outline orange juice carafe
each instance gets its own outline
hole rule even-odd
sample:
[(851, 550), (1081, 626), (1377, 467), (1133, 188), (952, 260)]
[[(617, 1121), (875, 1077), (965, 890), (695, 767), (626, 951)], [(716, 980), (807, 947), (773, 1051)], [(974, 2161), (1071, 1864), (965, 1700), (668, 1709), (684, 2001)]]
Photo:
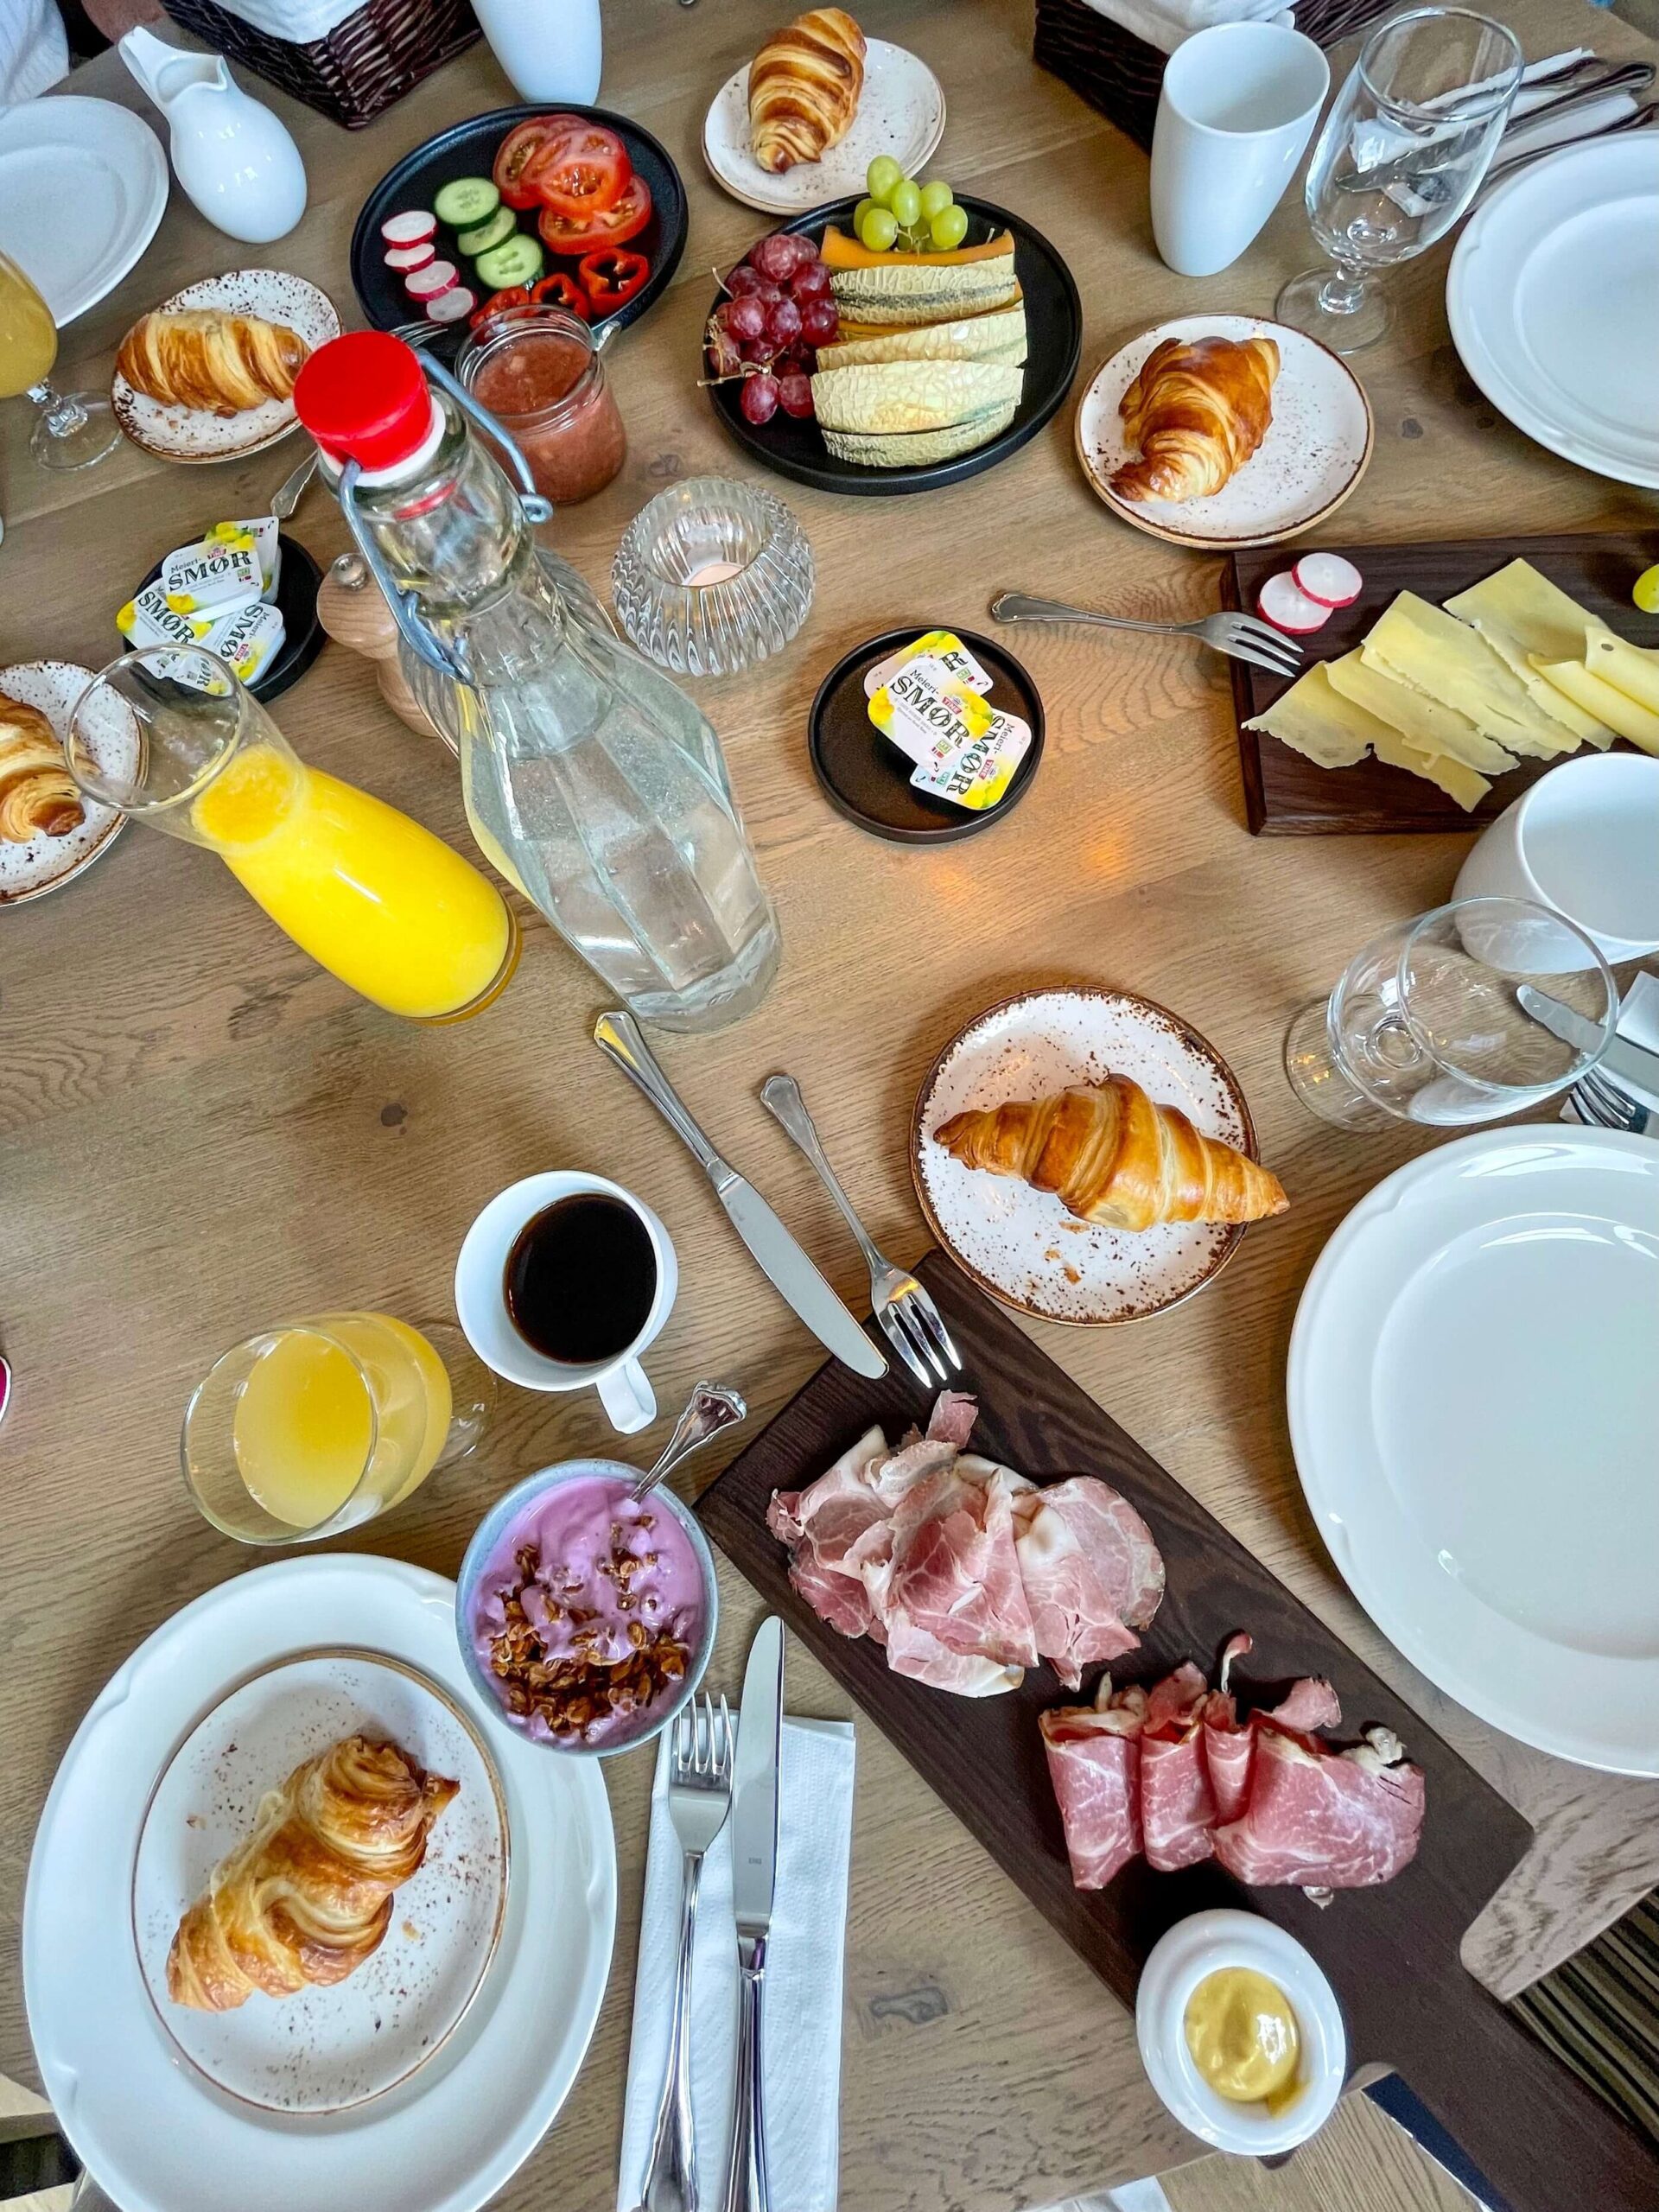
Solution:
[[(402, 811), (299, 759), (270, 718), (222, 663), (196, 649), (162, 647), (130, 654), (105, 671), (79, 702), (69, 747), (71, 770), (83, 791), (172, 834), (211, 849), (278, 926), (323, 967), (380, 1007), (419, 1022), (448, 1022), (480, 1012), (504, 989), (519, 956), (518, 926), (499, 891), (478, 868)], [(112, 780), (86, 741), (113, 709), (130, 715), (143, 737), (132, 777)]]

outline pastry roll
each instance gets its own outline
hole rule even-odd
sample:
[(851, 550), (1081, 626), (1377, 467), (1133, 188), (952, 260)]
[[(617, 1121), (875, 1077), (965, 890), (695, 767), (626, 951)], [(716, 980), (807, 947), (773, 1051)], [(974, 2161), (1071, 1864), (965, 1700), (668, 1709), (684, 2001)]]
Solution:
[(1119, 404), (1127, 440), (1140, 449), (1140, 459), (1123, 463), (1110, 478), (1110, 487), (1121, 499), (1177, 500), (1214, 495), (1255, 452), (1272, 421), (1272, 387), (1281, 368), (1279, 348), (1274, 340), (1255, 336), (1240, 342), (1212, 336), (1189, 340), (1166, 339), (1153, 349)]
[(60, 837), (81, 824), (85, 817), (79, 793), (67, 766), (62, 747), (48, 717), (34, 706), (0, 693), (0, 840), (25, 844), (39, 835)]
[(147, 313), (128, 332), (117, 357), (116, 370), (135, 391), (162, 404), (175, 404), (227, 417), (270, 400), (287, 401), (311, 349), (292, 327), (260, 318), (213, 309)]
[(753, 155), (760, 168), (777, 174), (799, 162), (816, 161), (844, 137), (856, 111), (863, 82), (866, 42), (857, 22), (841, 8), (813, 8), (766, 41), (751, 64), (748, 99)]

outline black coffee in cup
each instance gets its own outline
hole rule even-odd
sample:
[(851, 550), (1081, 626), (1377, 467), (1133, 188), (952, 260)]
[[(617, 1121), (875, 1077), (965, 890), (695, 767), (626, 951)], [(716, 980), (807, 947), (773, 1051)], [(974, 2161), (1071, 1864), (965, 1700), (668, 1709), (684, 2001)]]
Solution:
[(633, 1207), (607, 1193), (586, 1192), (560, 1199), (535, 1215), (519, 1232), (510, 1251), (504, 1273), (504, 1294), (508, 1314), (521, 1337), (540, 1355), (561, 1363), (582, 1366), (613, 1361), (626, 1351), (645, 1327), (658, 1290), (658, 1264), (651, 1234)]

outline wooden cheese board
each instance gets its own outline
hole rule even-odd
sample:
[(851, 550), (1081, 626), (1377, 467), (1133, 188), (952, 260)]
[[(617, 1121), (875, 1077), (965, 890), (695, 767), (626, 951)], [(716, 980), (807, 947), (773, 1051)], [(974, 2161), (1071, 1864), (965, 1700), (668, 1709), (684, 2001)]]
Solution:
[(1188, 1656), (1211, 1667), (1228, 1636), (1249, 1629), (1262, 1672), (1243, 1686), (1266, 1702), (1268, 1681), (1306, 1673), (1331, 1677), (1352, 1732), (1376, 1722), (1395, 1728), (1427, 1777), (1427, 1816), (1418, 1858), (1389, 1886), (1342, 1893), (1323, 1911), (1297, 1889), (1242, 1890), (1212, 1862), (1164, 1876), (1136, 1860), (1101, 1892), (1073, 1888), (1037, 1724), (1042, 1709), (1071, 1700), (1046, 1667), (1032, 1670), (1014, 1694), (961, 1700), (890, 1673), (880, 1646), (844, 1637), (821, 1622), (788, 1583), (785, 1553), (764, 1526), (771, 1493), (811, 1480), (874, 1422), (894, 1441), (912, 1421), (925, 1421), (930, 1401), (899, 1368), (875, 1383), (830, 1360), (701, 1497), (696, 1510), (711, 1535), (1065, 1938), (1128, 2005), (1151, 1946), (1174, 1921), (1213, 1905), (1248, 1906), (1304, 1941), (1332, 1980), (1347, 2019), (1351, 2062), (1394, 2065), (1518, 2212), (1558, 2212), (1574, 2203), (1608, 2212), (1649, 2212), (1659, 2199), (1659, 2155), (1535, 2041), (1460, 1964), (1461, 1936), (1531, 1844), (1529, 1824), (996, 1307), (934, 1251), (918, 1270), (942, 1310), (964, 1361), (958, 1383), (980, 1402), (974, 1446), (1041, 1483), (1069, 1474), (1096, 1473), (1116, 1485), (1147, 1517), (1167, 1563), (1167, 1594), (1140, 1649), (1114, 1675), (1148, 1682)]
[[(1335, 611), (1322, 629), (1304, 639), (1304, 666), (1338, 657), (1357, 645), (1397, 593), (1408, 589), (1439, 604), (1516, 558), (1524, 558), (1620, 635), (1640, 645), (1659, 646), (1659, 617), (1645, 616), (1632, 605), (1630, 590), (1637, 575), (1659, 559), (1659, 534), (1630, 532), (1516, 539), (1480, 539), (1417, 544), (1324, 547), (1356, 563), (1365, 585), (1355, 604)], [(1370, 758), (1351, 767), (1326, 771), (1273, 738), (1243, 727), (1288, 687), (1288, 680), (1236, 659), (1230, 662), (1249, 828), (1255, 835), (1470, 830), (1496, 817), (1552, 764), (1531, 759), (1497, 778), (1478, 807), (1469, 813), (1422, 778)], [(1221, 576), (1223, 605), (1252, 612), (1266, 577), (1290, 566), (1294, 554), (1283, 547), (1252, 549), (1230, 556)]]

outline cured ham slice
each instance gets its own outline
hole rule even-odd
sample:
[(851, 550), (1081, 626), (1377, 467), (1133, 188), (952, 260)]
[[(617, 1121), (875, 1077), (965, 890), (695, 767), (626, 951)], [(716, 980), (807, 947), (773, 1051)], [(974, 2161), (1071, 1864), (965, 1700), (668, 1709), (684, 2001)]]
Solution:
[(1157, 1871), (1173, 1871), (1211, 1856), (1217, 1814), (1201, 1737), (1211, 1694), (1203, 1673), (1188, 1662), (1154, 1687), (1148, 1698), (1146, 1725), (1141, 1741), (1141, 1792), (1144, 1849), (1149, 1863)]
[(1102, 1480), (1077, 1477), (1034, 1491), (1016, 1507), (1018, 1557), (1031, 1611), (1038, 1649), (1068, 1688), (1080, 1686), (1083, 1668), (1120, 1657), (1139, 1643), (1134, 1630), (1149, 1623), (1163, 1594), (1164, 1565), (1147, 1523), (1131, 1504)]
[(1391, 1879), (1415, 1854), (1425, 1811), (1425, 1782), (1421, 1770), (1405, 1760), (1400, 1740), (1386, 1729), (1372, 1728), (1361, 1745), (1337, 1754), (1269, 1726), (1259, 1731), (1248, 1808), (1242, 1818), (1216, 1831), (1215, 1853), (1229, 1872), (1249, 1885), (1296, 1885), (1317, 1891), (1370, 1886)]
[(1103, 1889), (1141, 1848), (1140, 1737), (1146, 1713), (1146, 1693), (1133, 1688), (1114, 1694), (1104, 1677), (1096, 1707), (1065, 1708), (1044, 1713), (1039, 1718), (1049, 1772), (1060, 1811), (1074, 1887)]
[(868, 1475), (887, 1454), (881, 1430), (873, 1427), (822, 1477), (802, 1492), (773, 1494), (766, 1516), (769, 1530), (791, 1548), (791, 1582), (820, 1617), (849, 1637), (868, 1632), (874, 1619), (855, 1548), (872, 1528), (886, 1523), (888, 1509), (868, 1484)]
[(1249, 1801), (1257, 1732), (1265, 1723), (1306, 1733), (1341, 1726), (1341, 1709), (1332, 1685), (1323, 1678), (1300, 1678), (1283, 1700), (1269, 1712), (1250, 1713), (1241, 1726), (1228, 1685), (1232, 1666), (1253, 1649), (1253, 1638), (1243, 1632), (1230, 1639), (1224, 1650), (1217, 1691), (1207, 1700), (1203, 1724), (1204, 1752), (1218, 1827), (1240, 1819)]
[(892, 1570), (886, 1593), (892, 1649), (890, 1609), (901, 1609), (909, 1622), (950, 1650), (1020, 1669), (1038, 1663), (1039, 1653), (1015, 1548), (1012, 1504), (1017, 1489), (1032, 1487), (1007, 1470), (963, 1458), (932, 1476), (903, 1501), (894, 1516)]

